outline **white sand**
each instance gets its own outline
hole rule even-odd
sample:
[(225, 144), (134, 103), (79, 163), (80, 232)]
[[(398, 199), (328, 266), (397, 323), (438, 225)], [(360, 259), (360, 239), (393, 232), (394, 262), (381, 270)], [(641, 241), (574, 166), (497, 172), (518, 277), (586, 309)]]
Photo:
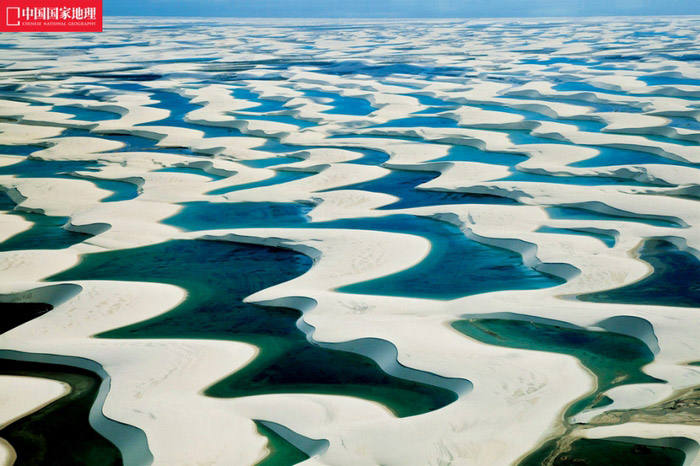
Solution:
[[(0, 121), (0, 144), (11, 147), (0, 161), (5, 168), (22, 160), (11, 146), (36, 145), (30, 156), (49, 161), (99, 161), (100, 167), (68, 179), (0, 176), (0, 185), (21, 208), (71, 218), (64, 228), (94, 235), (67, 249), (0, 252), (0, 292), (8, 299), (51, 302), (55, 309), (2, 335), (0, 348), (23, 352), (25, 357), (85, 367), (106, 379), (90, 418), (95, 429), (117, 444), (128, 463), (140, 464), (152, 454), (155, 464), (255, 464), (270, 452), (252, 420), (273, 422), (288, 439), (314, 457), (305, 464), (513, 464), (542, 442), (563, 432), (562, 415), (568, 405), (595, 388), (594, 376), (571, 356), (481, 344), (449, 326), (458, 319), (497, 317), (626, 334), (640, 339), (656, 357), (643, 371), (667, 383), (621, 385), (606, 392), (614, 403), (577, 414), (575, 436), (656, 440), (677, 436), (690, 464), (698, 464), (696, 425), (630, 422), (613, 426), (586, 425), (612, 410), (643, 410), (700, 384), (700, 368), (686, 364), (697, 359), (699, 327), (696, 308), (583, 302), (572, 296), (632, 284), (653, 272), (638, 256), (640, 245), (649, 238), (668, 240), (685, 252), (700, 257), (699, 218), (696, 197), (698, 152), (698, 85), (646, 85), (643, 76), (699, 80), (700, 72), (693, 63), (672, 58), (684, 37), (645, 37), (633, 48), (625, 34), (639, 26), (626, 20), (548, 24), (546, 38), (500, 22), (476, 21), (472, 29), (450, 21), (365, 24), (350, 35), (332, 30), (277, 29), (266, 22), (238, 23), (226, 19), (215, 41), (206, 30), (192, 31), (197, 47), (182, 41), (181, 33), (164, 29), (157, 44), (137, 45), (148, 36), (133, 33), (132, 20), (80, 42), (66, 37), (62, 45), (131, 40), (127, 47), (102, 47), (54, 59), (55, 43), (40, 37), (7, 39), (24, 47), (3, 49), (0, 83), (19, 86), (30, 102), (0, 99), (0, 116), (21, 122)], [(151, 245), (174, 239), (237, 241), (287, 248), (312, 256), (315, 264), (305, 275), (247, 296), (246, 302), (293, 307), (304, 313), (297, 325), (315, 345), (369, 356), (388, 374), (442, 387), (459, 395), (455, 403), (428, 413), (399, 419), (379, 402), (350, 396), (297, 393), (218, 399), (203, 396), (206, 388), (251, 362), (260, 349), (244, 342), (194, 339), (104, 339), (94, 335), (161, 315), (185, 300), (185, 290), (166, 284), (87, 280), (48, 287), (42, 280), (76, 265), (83, 254)], [(301, 202), (312, 207), (311, 222), (410, 214), (456, 224), (469, 239), (520, 253), (526, 266), (566, 279), (565, 284), (541, 290), (492, 292), (448, 301), (340, 293), (338, 287), (389, 275), (418, 264), (430, 251), (430, 242), (415, 235), (354, 230), (261, 228), (185, 232), (162, 222), (182, 210), (182, 202)], [(499, 195), (520, 201), (518, 205), (445, 205), (398, 210), (386, 209), (397, 197), (351, 188), (354, 184), (382, 179), (394, 169), (438, 172), (418, 189)], [(457, 145), (523, 156), (515, 170), (550, 176), (611, 176), (650, 184), (646, 186), (618, 184), (596, 186), (504, 180), (511, 172), (508, 166), (481, 162), (435, 162)], [(65, 386), (49, 380), (0, 378), (13, 402), (0, 405), (0, 418), (13, 419), (33, 411), (65, 392)], [(552, 219), (543, 208), (572, 205), (591, 211), (675, 222), (679, 228), (616, 220)], [(570, 166), (598, 155), (605, 146), (657, 155), (659, 163), (594, 167)], [(153, 92), (175, 92), (197, 106), (183, 118), (201, 128), (174, 127), (162, 122), (170, 115)], [(77, 73), (154, 73), (162, 78), (143, 82), (143, 92), (116, 90), (90, 75), (63, 75)], [(333, 99), (309, 95), (313, 90), (366, 102), (371, 108), (368, 116), (334, 113)], [(303, 171), (311, 175), (288, 183), (211, 195), (212, 191), (272, 179), (280, 170)], [(664, 22), (644, 21), (646, 29), (695, 37), (698, 29), (691, 19), (671, 18)], [(668, 48), (669, 57), (625, 61), (624, 70), (597, 69), (581, 62), (650, 53)], [(136, 199), (104, 203), (111, 192), (97, 187), (96, 180), (128, 181), (139, 189)], [(51, 109), (54, 104), (111, 112), (120, 118), (91, 123)], [(453, 119), (459, 127), (400, 127), (390, 122), (422, 115)], [(125, 150), (124, 144), (100, 137), (108, 132), (149, 138), (158, 150)], [(1, 214), (0, 241), (32, 227), (20, 216)], [(596, 237), (537, 231), (544, 226), (610, 234), (616, 241), (611, 248)], [(386, 57), (416, 52), (423, 60), (408, 62), (427, 71), (419, 77)], [(362, 148), (387, 154), (385, 166), (361, 165)], [(590, 84), (601, 91), (560, 91), (554, 83), (559, 79)], [(281, 156), (296, 157), (299, 161), (254, 169), (244, 163)], [(311, 55), (335, 74), (311, 65), (272, 65), (268, 59), (296, 61)], [(550, 143), (515, 144), (507, 129), (545, 138)], [(130, 439), (115, 422), (144, 431), (148, 444)], [(219, 66), (234, 79), (221, 84), (204, 83)], [(281, 109), (258, 119), (261, 103), (278, 101)], [(225, 136), (207, 137), (205, 126), (236, 129)], [(602, 133), (578, 129), (577, 122), (605, 123)], [(465, 76), (432, 75), (440, 66), (462, 70)], [(268, 138), (289, 145), (289, 151), (265, 150)], [(91, 130), (83, 136), (60, 137), (64, 127)], [(0, 444), (0, 462), (11, 462), (12, 446)], [(575, 62), (537, 63), (549, 57), (579, 57)], [(60, 96), (68, 90), (84, 92), (83, 99)], [(214, 61), (168, 62), (194, 56)], [(249, 90), (255, 97), (235, 98), (236, 90)], [(162, 23), (180, 27), (182, 19), (164, 19)], [(639, 113), (615, 111), (616, 106), (638, 109)], [(158, 171), (184, 167), (193, 173)], [(195, 155), (177, 154), (179, 148), (189, 148)], [(608, 50), (597, 50), (600, 42), (614, 45)], [(396, 65), (395, 72), (382, 74), (382, 68)]]

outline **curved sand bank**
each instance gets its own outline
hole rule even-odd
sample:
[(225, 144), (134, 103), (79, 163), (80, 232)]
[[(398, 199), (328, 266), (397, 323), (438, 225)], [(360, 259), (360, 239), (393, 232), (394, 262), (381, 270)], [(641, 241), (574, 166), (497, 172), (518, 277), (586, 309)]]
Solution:
[[(4, 428), (16, 420), (39, 410), (45, 406), (67, 394), (71, 390), (68, 385), (54, 380), (19, 376), (5, 376), (0, 376), (0, 386), (3, 394), (0, 400), (0, 428)], [(7, 465), (14, 464), (17, 458), (16, 453), (10, 444), (0, 438), (0, 464)]]

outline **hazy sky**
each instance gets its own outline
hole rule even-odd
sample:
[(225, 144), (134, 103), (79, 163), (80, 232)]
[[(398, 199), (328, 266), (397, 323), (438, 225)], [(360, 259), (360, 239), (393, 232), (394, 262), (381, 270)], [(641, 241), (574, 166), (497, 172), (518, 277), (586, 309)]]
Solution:
[(464, 17), (468, 18), (485, 17), (581, 16), (626, 15), (700, 15), (700, 0), (103, 0), (104, 15), (215, 16), (242, 17), (294, 17), (298, 18), (325, 17), (383, 18), (410, 17)]

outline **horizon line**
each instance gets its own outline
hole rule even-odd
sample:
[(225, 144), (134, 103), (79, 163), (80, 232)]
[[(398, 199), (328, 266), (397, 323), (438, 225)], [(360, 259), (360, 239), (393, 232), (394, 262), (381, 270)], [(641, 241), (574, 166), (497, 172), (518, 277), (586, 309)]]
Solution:
[(194, 15), (185, 16), (169, 15), (133, 15), (111, 14), (104, 14), (103, 17), (136, 18), (166, 18), (189, 19), (193, 18), (204, 19), (282, 19), (305, 20), (327, 20), (331, 19), (354, 20), (460, 20), (468, 19), (477, 20), (504, 19), (584, 19), (607, 18), (620, 18), (633, 17), (638, 18), (677, 17), (696, 17), (700, 20), (700, 14), (612, 14), (590, 15), (570, 16), (566, 15), (556, 16), (454, 16), (450, 17), (430, 16), (401, 17), (387, 16), (373, 16), (375, 17), (357, 16), (300, 17), (290, 16), (216, 16)]

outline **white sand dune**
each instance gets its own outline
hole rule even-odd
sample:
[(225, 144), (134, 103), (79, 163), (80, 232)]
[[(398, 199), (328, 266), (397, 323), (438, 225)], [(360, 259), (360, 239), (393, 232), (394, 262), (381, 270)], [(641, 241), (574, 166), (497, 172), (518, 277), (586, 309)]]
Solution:
[[(0, 240), (27, 241), (27, 249), (0, 251), (0, 302), (50, 303), (54, 309), (0, 335), (2, 357), (80, 367), (96, 373), (103, 381), (90, 415), (91, 426), (117, 446), (127, 465), (255, 464), (274, 452), (255, 424), (261, 423), (311, 457), (303, 464), (515, 464), (550, 439), (597, 438), (684, 450), (687, 464), (700, 464), (700, 435), (691, 411), (664, 407), (693, 394), (700, 384), (697, 306), (582, 301), (578, 295), (630, 286), (661, 272), (642, 259), (642, 246), (649, 240), (664, 241), (691, 258), (700, 258), (698, 164), (700, 160), (700, 71), (695, 60), (696, 17), (567, 21), (398, 21), (295, 20), (285, 24), (261, 20), (111, 19), (103, 34), (80, 37), (6, 36), (0, 64)], [(97, 335), (163, 315), (190, 297), (185, 288), (162, 283), (110, 280), (46, 281), (92, 254), (152, 245), (172, 240), (234, 242), (292, 250), (312, 258), (313, 266), (299, 277), (253, 292), (244, 302), (300, 310), (296, 327), (315, 347), (366, 356), (385, 374), (454, 393), (455, 402), (428, 412), (402, 418), (370, 394), (364, 397), (324, 393), (324, 389), (223, 398), (205, 396), (206, 389), (254, 362), (264, 348), (248, 342), (198, 338), (102, 338)], [(399, 216), (423, 217), (457, 226), (466, 240), (519, 253), (524, 266), (560, 280), (548, 288), (494, 291), (446, 300), (345, 292), (342, 288), (418, 267), (436, 246), (418, 233), (317, 227), (317, 222)], [(562, 418), (571, 404), (599, 388), (593, 369), (566, 353), (486, 344), (456, 331), (452, 323), (472, 319), (499, 319), (635, 337), (654, 357), (642, 370), (659, 381), (616, 385), (600, 394), (613, 402)], [(249, 202), (254, 210), (268, 203), (303, 204), (306, 223), (291, 228), (272, 217), (266, 227), (187, 230), (166, 222), (194, 202), (214, 207)], [(32, 413), (67, 393), (66, 384), (38, 377), (0, 376), (0, 427)], [(65, 225), (52, 225), (51, 234), (86, 233), (61, 249), (25, 237), (43, 234), (34, 214), (69, 218)], [(417, 186), (382, 183), (398, 170), (436, 176)], [(433, 205), (391, 208), (402, 196), (445, 194)], [(13, 464), (15, 449), (0, 438), (0, 464)], [(117, 189), (111, 182), (131, 183), (131, 196), (105, 202)], [(24, 168), (23, 161), (59, 167), (53, 175)], [(459, 203), (459, 193), (476, 195), (467, 203)], [(377, 192), (357, 187), (370, 182)], [(90, 118), (95, 111), (110, 119)]]

